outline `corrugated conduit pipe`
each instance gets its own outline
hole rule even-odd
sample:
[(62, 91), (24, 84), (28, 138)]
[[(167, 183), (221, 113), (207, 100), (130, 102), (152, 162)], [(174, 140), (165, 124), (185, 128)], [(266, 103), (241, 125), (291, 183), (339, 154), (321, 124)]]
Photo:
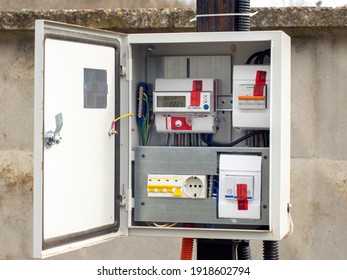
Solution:
[[(193, 255), (194, 243), (194, 239), (192, 238), (182, 238), (181, 249), (181, 254), (180, 259), (183, 260), (192, 260)], [(184, 227), (190, 228), (194, 228), (192, 224), (185, 224)]]

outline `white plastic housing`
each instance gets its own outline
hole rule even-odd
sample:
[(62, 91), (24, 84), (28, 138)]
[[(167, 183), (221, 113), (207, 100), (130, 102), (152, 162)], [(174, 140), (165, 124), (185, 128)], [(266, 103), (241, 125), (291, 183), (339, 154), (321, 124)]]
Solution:
[[(233, 126), (239, 128), (254, 129), (268, 129), (270, 126), (270, 93), (269, 95), (270, 78), (271, 74), (269, 65), (235, 65), (233, 68)], [(259, 70), (267, 72), (266, 85), (264, 88), (264, 100), (258, 101), (260, 100), (240, 101), (238, 96), (253, 95), (253, 88), (255, 84), (256, 74)]]
[[(219, 179), (220, 184), (219, 187), (219, 193), (218, 214), (219, 218), (256, 219), (260, 219), (261, 191), (261, 156), (245, 155), (228, 155), (222, 154), (220, 157), (220, 163), (219, 168), (220, 172)], [(239, 184), (247, 185), (247, 209), (241, 210), (239, 208), (239, 203), (238, 199), (237, 188)]]

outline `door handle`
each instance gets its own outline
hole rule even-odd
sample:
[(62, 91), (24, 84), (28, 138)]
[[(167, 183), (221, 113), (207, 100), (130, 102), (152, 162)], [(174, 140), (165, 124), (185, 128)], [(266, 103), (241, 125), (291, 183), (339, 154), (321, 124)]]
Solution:
[(53, 145), (57, 145), (61, 142), (62, 138), (60, 135), (60, 132), (62, 128), (63, 124), (63, 122), (62, 113), (60, 113), (55, 116), (56, 127), (54, 133), (52, 130), (45, 132), (44, 137), (44, 144), (47, 149), (51, 148)]

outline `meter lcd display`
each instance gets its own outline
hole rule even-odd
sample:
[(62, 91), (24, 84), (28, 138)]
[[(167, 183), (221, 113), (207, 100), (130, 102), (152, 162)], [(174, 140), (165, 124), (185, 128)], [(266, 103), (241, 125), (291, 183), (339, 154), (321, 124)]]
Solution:
[(185, 108), (186, 106), (186, 97), (184, 96), (157, 96), (157, 107), (172, 108)]

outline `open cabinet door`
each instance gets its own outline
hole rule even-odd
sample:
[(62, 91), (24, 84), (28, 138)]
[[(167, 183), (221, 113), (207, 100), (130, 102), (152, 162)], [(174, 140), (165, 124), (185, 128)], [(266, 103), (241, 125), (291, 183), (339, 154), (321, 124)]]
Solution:
[(34, 258), (41, 258), (96, 243), (116, 235), (119, 228), (119, 204), (117, 200), (119, 193), (119, 143), (116, 137), (108, 134), (112, 122), (119, 113), (120, 67), (120, 41), (116, 39), (114, 33), (41, 20), (36, 22), (35, 31), (35, 87), (34, 192)]

